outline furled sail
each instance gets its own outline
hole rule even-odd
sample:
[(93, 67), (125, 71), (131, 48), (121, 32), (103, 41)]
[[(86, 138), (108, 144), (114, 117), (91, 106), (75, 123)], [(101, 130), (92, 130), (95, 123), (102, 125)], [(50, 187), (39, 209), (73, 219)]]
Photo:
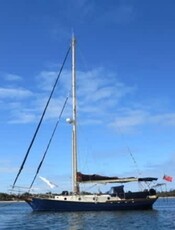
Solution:
[(77, 172), (77, 182), (82, 183), (124, 183), (137, 181), (138, 182), (145, 182), (157, 180), (157, 178), (149, 177), (143, 178), (129, 177), (123, 178), (115, 177), (103, 176), (96, 174), (82, 174), (81, 172)]
[(114, 180), (119, 178), (117, 177), (113, 177), (103, 176), (96, 174), (90, 174), (92, 175), (87, 174), (83, 174), (79, 172), (78, 171), (77, 176), (78, 182), (88, 181), (92, 181), (96, 180), (94, 181), (101, 180)]
[(122, 183), (134, 181), (138, 181), (138, 179), (134, 177), (123, 178), (115, 177), (102, 176), (97, 174), (83, 174), (79, 172), (77, 172), (77, 181), (83, 183)]

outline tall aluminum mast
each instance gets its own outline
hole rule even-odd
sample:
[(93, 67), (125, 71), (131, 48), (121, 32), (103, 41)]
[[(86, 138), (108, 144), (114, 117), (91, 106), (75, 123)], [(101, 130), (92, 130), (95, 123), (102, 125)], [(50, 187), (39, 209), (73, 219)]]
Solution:
[(79, 191), (79, 186), (77, 180), (77, 113), (76, 96), (76, 64), (75, 51), (76, 41), (74, 35), (72, 37), (72, 107), (73, 111), (72, 130), (72, 187), (73, 193), (77, 194)]

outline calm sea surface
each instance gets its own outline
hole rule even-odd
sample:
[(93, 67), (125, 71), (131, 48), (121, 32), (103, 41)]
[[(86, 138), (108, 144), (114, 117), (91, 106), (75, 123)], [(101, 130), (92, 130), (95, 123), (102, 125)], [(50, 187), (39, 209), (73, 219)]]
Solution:
[(0, 230), (7, 229), (21, 229), (42, 229), (44, 230), (49, 229), (56, 230), (54, 229), (83, 230), (92, 230), (90, 229), (99, 230), (107, 229), (124, 230), (139, 229), (143, 230), (147, 229), (152, 230), (171, 229), (175, 230), (175, 199), (173, 198), (168, 199), (164, 198), (157, 201), (154, 206), (154, 210), (144, 211), (128, 211), (106, 212), (78, 212), (70, 213), (38, 212), (32, 212), (31, 208), (25, 203), (8, 203), (0, 202)]

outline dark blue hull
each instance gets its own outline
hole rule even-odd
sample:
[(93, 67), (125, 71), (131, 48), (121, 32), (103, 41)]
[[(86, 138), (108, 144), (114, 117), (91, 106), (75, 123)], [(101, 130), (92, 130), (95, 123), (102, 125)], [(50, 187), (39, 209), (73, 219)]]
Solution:
[(117, 201), (100, 203), (90, 202), (82, 202), (76, 201), (78, 202), (68, 201), (63, 201), (51, 199), (36, 198), (26, 199), (25, 201), (31, 206), (34, 211), (51, 211), (60, 212), (71, 211), (69, 212), (76, 211), (107, 211), (128, 210), (141, 210), (152, 209), (152, 207), (154, 203), (157, 199), (157, 197), (153, 198), (137, 199), (132, 199)]

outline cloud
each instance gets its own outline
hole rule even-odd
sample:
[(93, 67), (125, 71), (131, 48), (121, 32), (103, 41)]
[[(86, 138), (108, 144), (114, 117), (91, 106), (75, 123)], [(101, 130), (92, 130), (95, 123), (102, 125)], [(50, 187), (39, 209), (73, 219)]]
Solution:
[[(101, 123), (104, 118), (103, 116), (109, 113), (109, 108), (112, 108), (117, 105), (122, 98), (129, 94), (131, 94), (135, 91), (135, 87), (127, 86), (121, 82), (118, 81), (116, 74), (109, 72), (102, 68), (98, 68), (86, 72), (80, 71), (77, 72), (77, 78), (78, 110), (82, 116), (85, 118), (84, 123), (87, 118), (87, 123)], [(33, 88), (33, 92), (24, 88), (20, 87), (14, 88), (0, 88), (0, 98), (6, 99), (10, 100), (7, 106), (11, 109), (11, 123), (16, 123), (18, 122), (23, 123), (30, 122), (34, 122), (37, 117), (41, 114), (45, 106), (49, 96), (58, 74), (56, 71), (41, 71), (36, 77), (36, 83), (34, 83), (35, 87)], [(71, 88), (71, 71), (64, 70), (59, 80), (59, 83), (55, 90), (53, 97), (50, 103), (48, 112), (46, 116), (47, 119), (53, 118), (57, 118), (66, 97)], [(68, 106), (66, 111), (66, 115), (70, 114), (71, 106), (69, 101)]]
[[(94, 26), (98, 28), (102, 26), (113, 25), (121, 25), (125, 24), (130, 23), (135, 19), (135, 10), (133, 4), (130, 2), (125, 2), (121, 1), (110, 4), (106, 1), (101, 2), (101, 8), (98, 3), (94, 1), (82, 0), (75, 1), (71, 0), (63, 3), (59, 5), (59, 9), (61, 13), (55, 17), (53, 14), (52, 17), (47, 17), (47, 23), (50, 22), (49, 30), (54, 39), (59, 40), (65, 39), (68, 40), (73, 29), (78, 35), (80, 28), (84, 29), (84, 23), (88, 21), (93, 21), (93, 23), (90, 27)], [(59, 16), (59, 21), (58, 19)]]
[(112, 108), (117, 105), (122, 98), (129, 94), (131, 94), (135, 91), (135, 87), (126, 86), (126, 85), (121, 82), (117, 79), (117, 75), (113, 73), (105, 71), (103, 68), (99, 68), (94, 70), (86, 72), (78, 72), (77, 75), (79, 75), (78, 92), (79, 97), (80, 97), (79, 101), (80, 105), (80, 110), (85, 111), (90, 113), (92, 111), (93, 113), (95, 108), (97, 114), (97, 109), (99, 112), (98, 116), (103, 110), (106, 113), (109, 108)]
[[(156, 107), (152, 110), (151, 106), (144, 106), (141, 101), (136, 104), (127, 99), (132, 95), (134, 95), (137, 91), (137, 87), (133, 86), (129, 86), (118, 80), (117, 74), (107, 71), (103, 68), (98, 68), (87, 71), (77, 71), (77, 84), (78, 106), (78, 117), (81, 124), (95, 125), (104, 123), (107, 126), (116, 130), (120, 129), (124, 132), (131, 133), (139, 130), (139, 128), (145, 125), (175, 126), (175, 113), (156, 113)], [(50, 93), (58, 74), (56, 71), (50, 71), (42, 70), (36, 77), (36, 81), (35, 86), (32, 91), (22, 87), (1, 87), (0, 89), (1, 109), (9, 109), (9, 123), (28, 123), (35, 122), (39, 119), (48, 99), (49, 93)], [(71, 87), (71, 71), (68, 70), (64, 70), (59, 80), (59, 84), (55, 90), (53, 97), (48, 108), (45, 119), (51, 119), (58, 118), (66, 97)], [(69, 100), (65, 112), (64, 110), (63, 118), (72, 116), (71, 109), (71, 100)], [(4, 100), (8, 100), (8, 103), (5, 103)]]
[(6, 166), (8, 167), (1, 167), (0, 169), (0, 173), (9, 173), (7, 174), (11, 173), (12, 173), (12, 174), (17, 172), (18, 168), (16, 167), (12, 167)]
[(156, 124), (167, 126), (175, 126), (175, 113), (167, 113), (165, 114), (157, 115), (153, 116), (150, 118), (150, 122)]
[(20, 124), (18, 123), (22, 124), (31, 123), (35, 122), (37, 117), (36, 114), (32, 113), (28, 111), (23, 110), (23, 111), (14, 110), (11, 114), (10, 119), (11, 120), (7, 123), (14, 124)]
[(53, 71), (41, 71), (37, 76), (38, 88), (42, 89), (43, 90), (50, 91), (52, 89), (57, 76), (57, 73)]
[[(59, 14), (54, 15), (53, 13), (51, 17), (50, 15), (44, 16), (44, 20), (43, 24), (48, 25), (49, 22), (49, 27), (48, 29), (52, 38), (57, 40), (58, 41), (65, 40), (69, 41), (70, 39), (70, 35), (73, 29), (76, 33), (76, 28), (78, 28), (77, 33), (87, 20), (88, 17), (88, 20), (95, 19), (96, 17), (96, 13), (95, 9), (96, 7), (94, 2), (93, 1), (83, 0), (77, 0), (76, 2), (73, 0), (71, 0), (67, 1), (61, 2), (60, 1), (58, 10)], [(57, 9), (58, 5), (56, 2), (55, 9), (56, 7)]]
[[(54, 71), (42, 71), (36, 76), (37, 84), (37, 88), (38, 88), (44, 91), (51, 91), (55, 83), (56, 79), (58, 76), (58, 72)], [(59, 78), (58, 85), (62, 85), (60, 90), (60, 87), (59, 89), (59, 93), (60, 91), (63, 92), (65, 90), (67, 90), (67, 93), (71, 88), (71, 71), (64, 70), (60, 76)]]
[(0, 163), (2, 166), (0, 168), (0, 173), (6, 173), (4, 174), (11, 173), (13, 174), (15, 172), (16, 173), (18, 169), (19, 168), (14, 167), (13, 163), (15, 162), (13, 160), (3, 159), (3, 157), (0, 161)]
[(141, 125), (145, 124), (149, 117), (150, 116), (148, 112), (140, 110), (123, 109), (125, 110), (121, 111), (120, 112), (118, 116), (116, 113), (115, 120), (110, 123), (109, 126), (114, 128), (117, 129), (122, 129), (123, 132), (128, 132), (133, 131), (133, 129)]
[[(117, 129), (121, 129), (124, 132), (133, 132), (139, 127), (145, 125), (149, 125), (170, 126), (175, 126), (175, 113), (154, 114), (151, 112), (151, 108), (143, 110), (144, 109), (128, 109), (130, 108), (126, 109), (120, 110), (118, 115), (116, 114), (115, 118), (109, 125), (109, 127), (111, 127), (117, 130)], [(140, 107), (142, 108), (142, 104)]]
[(19, 75), (6, 73), (5, 75), (4, 73), (4, 78), (5, 80), (10, 82), (15, 81), (21, 81), (22, 79), (21, 75), (20, 77)]
[(0, 87), (0, 99), (3, 99), (1, 98), (5, 99), (14, 98), (12, 99), (17, 98), (24, 98), (31, 97), (33, 95), (32, 92), (26, 89), (22, 88), (6, 88)]
[(104, 12), (100, 12), (102, 13), (96, 17), (99, 24), (119, 24), (123, 24), (130, 23), (135, 17), (135, 11), (133, 5), (124, 3), (119, 3), (121, 4), (116, 3), (112, 5), (109, 5), (108, 2), (105, 8), (104, 6)]
[[(109, 107), (112, 107), (117, 104), (119, 100), (129, 94), (133, 93), (135, 91), (135, 87), (127, 86), (117, 80), (116, 74), (105, 71), (103, 68), (98, 68), (87, 72), (79, 71), (77, 73), (77, 83), (78, 105), (78, 109), (80, 113), (88, 115), (92, 113), (98, 115), (103, 113), (104, 114)], [(58, 106), (60, 97), (66, 97), (71, 88), (71, 71), (65, 70), (67, 71), (63, 71), (61, 78), (59, 79), (59, 83), (54, 94), (56, 99), (55, 100)], [(56, 72), (48, 71), (42, 71), (37, 77), (37, 82), (38, 80), (40, 90), (46, 91), (51, 90), (54, 84), (57, 74)], [(54, 108), (54, 106), (51, 107)], [(51, 110), (54, 111), (54, 109)]]
[(153, 164), (152, 162), (147, 162), (145, 166), (145, 169), (149, 170), (153, 173), (151, 174), (157, 174), (157, 176), (159, 179), (163, 179), (163, 175), (166, 174), (172, 176), (173, 176), (173, 182), (175, 178), (174, 177), (175, 158), (175, 152), (171, 153), (165, 153), (166, 159), (165, 157), (163, 161), (161, 158), (160, 158), (158, 162), (160, 163)]
[(76, 5), (73, 3), (71, 10), (73, 8), (75, 12), (81, 12), (81, 21), (83, 21), (83, 18), (87, 20), (87, 17), (93, 19), (91, 18), (95, 19), (93, 21), (104, 25), (104, 24), (108, 23), (121, 24), (130, 22), (135, 16), (134, 13), (135, 13), (133, 5), (132, 5), (129, 3), (120, 2), (116, 2), (113, 4), (112, 5), (107, 2), (102, 3), (104, 6), (100, 8), (99, 8), (98, 4), (85, 0), (83, 1), (78, 1)]

